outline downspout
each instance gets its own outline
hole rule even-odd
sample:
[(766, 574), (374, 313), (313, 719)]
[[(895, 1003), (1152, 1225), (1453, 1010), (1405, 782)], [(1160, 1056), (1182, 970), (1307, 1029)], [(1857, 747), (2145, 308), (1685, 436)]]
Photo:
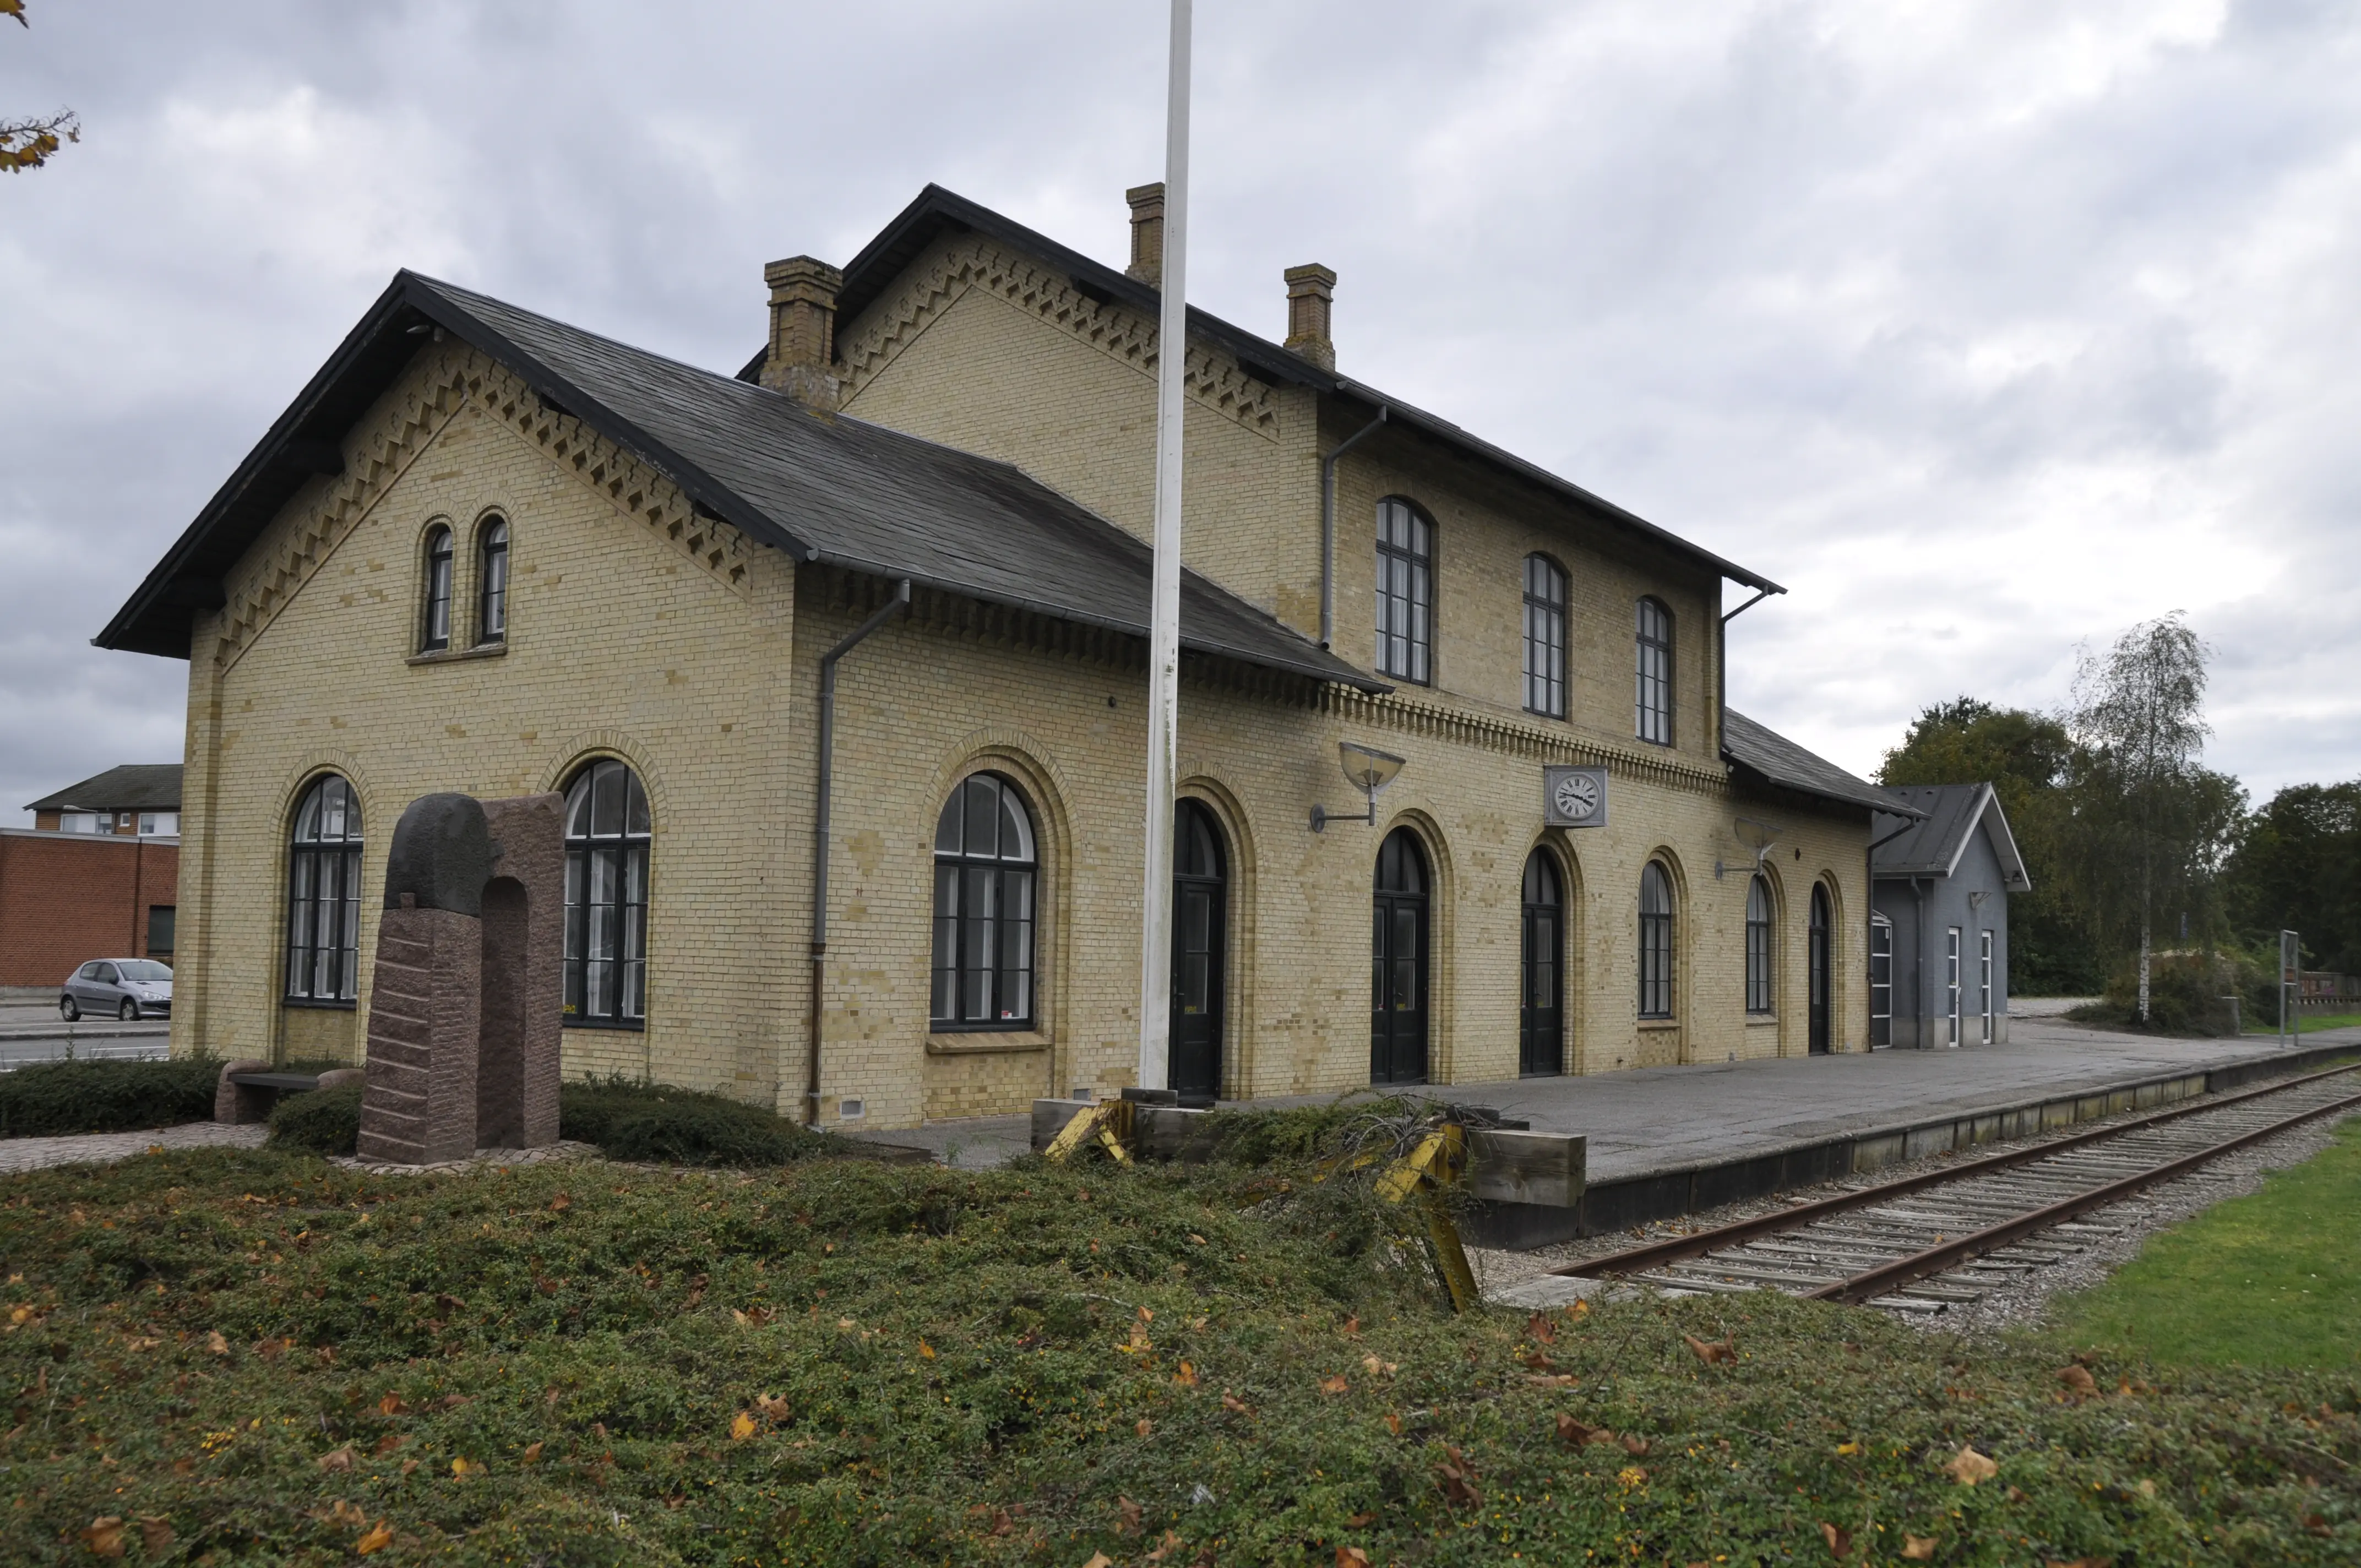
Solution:
[(1338, 460), (1350, 448), (1378, 430), (1389, 419), (1389, 405), (1380, 404), (1376, 419), (1332, 450), (1322, 461), (1322, 565), (1319, 645), (1323, 650), (1329, 649), (1333, 639), (1335, 524), (1335, 470)]
[[(1717, 694), (1716, 721), (1718, 729), (1722, 725), (1721, 716), (1727, 709), (1727, 626), (1729, 622), (1774, 592), (1783, 593), (1786, 590), (1760, 587), (1753, 597), (1721, 616), (1718, 624), (1716, 657)], [(1720, 733), (1714, 737), (1716, 750), (1719, 748), (1721, 741)]]
[(833, 718), (837, 669), (840, 660), (897, 613), (906, 613), (911, 604), (912, 580), (899, 579), (889, 600), (820, 659), (813, 902), (810, 949), (812, 966), (806, 1124), (817, 1125), (819, 1118), (821, 1075), (821, 1034), (827, 927), (831, 809)]

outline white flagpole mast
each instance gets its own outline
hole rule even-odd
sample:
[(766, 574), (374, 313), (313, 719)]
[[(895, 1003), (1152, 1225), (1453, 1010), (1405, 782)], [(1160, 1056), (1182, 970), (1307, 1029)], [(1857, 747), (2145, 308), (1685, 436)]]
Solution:
[(1191, 0), (1171, 0), (1167, 153), (1162, 256), (1151, 619), (1138, 1087), (1160, 1090), (1168, 1084), (1170, 1005), (1172, 860), (1177, 761), (1177, 719), (1186, 311), (1185, 278)]

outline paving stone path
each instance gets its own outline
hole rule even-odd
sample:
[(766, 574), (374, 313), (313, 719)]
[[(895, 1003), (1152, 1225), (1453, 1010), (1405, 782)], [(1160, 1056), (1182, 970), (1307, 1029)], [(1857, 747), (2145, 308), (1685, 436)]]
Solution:
[(71, 1164), (112, 1162), (160, 1148), (167, 1150), (211, 1146), (254, 1147), (262, 1144), (269, 1130), (263, 1124), (225, 1125), (207, 1121), (166, 1128), (101, 1134), (0, 1139), (0, 1176)]

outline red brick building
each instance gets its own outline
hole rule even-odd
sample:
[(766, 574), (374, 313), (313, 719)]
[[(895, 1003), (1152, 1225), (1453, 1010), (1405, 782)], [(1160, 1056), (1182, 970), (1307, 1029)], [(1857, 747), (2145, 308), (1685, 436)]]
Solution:
[(37, 815), (33, 829), (0, 828), (0, 987), (55, 987), (79, 964), (101, 957), (150, 957), (169, 962), (173, 953), (179, 861), (180, 766), (174, 764), (119, 767), (27, 806)]

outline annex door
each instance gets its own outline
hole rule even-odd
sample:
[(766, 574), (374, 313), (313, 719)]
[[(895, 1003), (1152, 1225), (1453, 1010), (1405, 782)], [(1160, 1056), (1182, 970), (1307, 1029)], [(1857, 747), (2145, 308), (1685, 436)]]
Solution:
[(1521, 967), (1520, 1070), (1523, 1077), (1555, 1075), (1563, 1070), (1564, 985), (1563, 981), (1564, 903), (1558, 872), (1550, 856), (1538, 849), (1528, 859), (1523, 878)]
[(1826, 888), (1815, 885), (1810, 901), (1807, 957), (1807, 983), (1808, 1053), (1824, 1055), (1831, 1049), (1830, 988), (1830, 908)]
[(1421, 1083), (1427, 1078), (1429, 982), (1429, 880), (1427, 864), (1415, 836), (1406, 828), (1394, 830), (1383, 842), (1378, 859), (1374, 894), (1373, 1000), (1371, 1082), (1379, 1085)]
[(1220, 831), (1210, 812), (1198, 801), (1182, 799), (1177, 806), (1174, 850), (1174, 919), (1169, 1082), (1185, 1102), (1210, 1102), (1219, 1094), (1222, 1069), (1225, 945), (1225, 858)]

